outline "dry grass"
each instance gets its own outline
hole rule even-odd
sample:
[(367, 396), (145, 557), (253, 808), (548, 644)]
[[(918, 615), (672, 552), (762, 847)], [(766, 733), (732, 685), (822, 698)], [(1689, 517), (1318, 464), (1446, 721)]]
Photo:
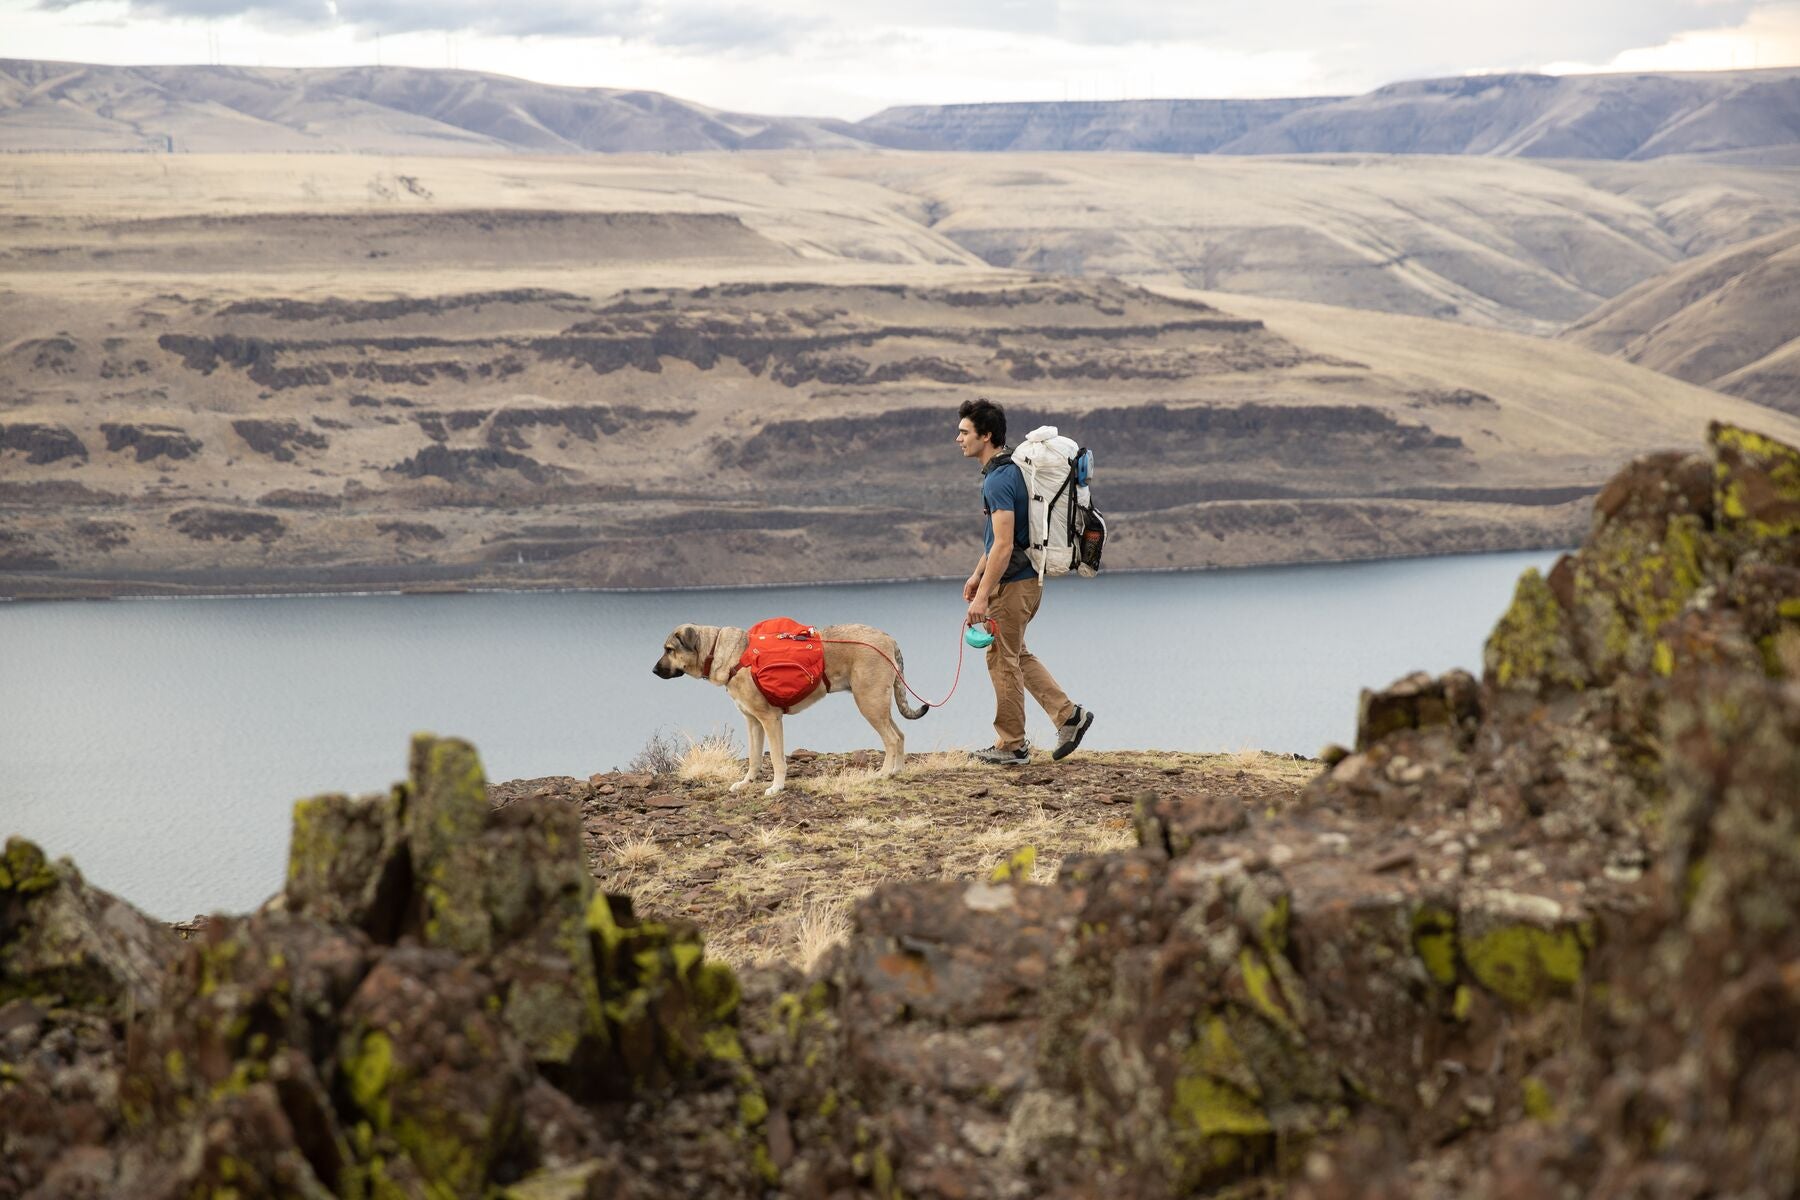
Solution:
[(743, 756), (734, 736), (726, 732), (714, 731), (697, 740), (689, 737), (687, 746), (681, 757), (676, 772), (679, 779), (696, 782), (730, 783), (742, 778), (745, 769)]
[(975, 769), (977, 765), (966, 750), (940, 749), (924, 753), (907, 755), (904, 771), (909, 774), (928, 774), (935, 775), (954, 771)]
[(850, 934), (849, 901), (841, 898), (808, 900), (792, 920), (791, 953), (788, 957), (804, 971), (810, 972), (830, 949), (844, 943)]
[(849, 767), (838, 773), (795, 779), (790, 777), (790, 784), (815, 795), (832, 799), (846, 805), (862, 805), (878, 797), (893, 786), (893, 781), (879, 775), (878, 769)]
[(785, 824), (778, 823), (771, 825), (760, 825), (755, 827), (750, 836), (750, 842), (757, 850), (767, 853), (775, 850), (788, 843), (794, 838), (795, 832), (791, 827)]
[(628, 871), (640, 869), (661, 861), (663, 857), (663, 849), (655, 839), (647, 836), (638, 836), (624, 841), (608, 843), (608, 852), (612, 865), (619, 869)]
[(1112, 794), (1149, 789), (1217, 790), (1260, 809), (1289, 801), (1318, 767), (1283, 755), (1128, 753), (1086, 755), (1046, 786), (1036, 774), (965, 772), (959, 755), (950, 775), (917, 769), (889, 781), (839, 755), (821, 755), (815, 775), (795, 777), (788, 791), (774, 798), (730, 796), (717, 784), (680, 784), (697, 802), (676, 813), (638, 807), (624, 790), (605, 801), (614, 842), (595, 842), (596, 868), (604, 887), (633, 895), (640, 913), (695, 921), (705, 933), (709, 953), (737, 966), (777, 962), (810, 967), (846, 937), (856, 905), (878, 886), (924, 880), (982, 880), (1029, 845), (1036, 855), (1025, 882), (1050, 886), (1070, 857), (1130, 850), (1135, 844), (1129, 807), (1111, 802)]

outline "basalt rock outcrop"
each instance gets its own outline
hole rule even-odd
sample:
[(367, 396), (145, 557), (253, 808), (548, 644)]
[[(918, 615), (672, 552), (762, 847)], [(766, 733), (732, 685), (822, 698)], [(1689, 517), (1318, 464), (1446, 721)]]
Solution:
[(1289, 806), (1229, 795), (1147, 791), (1135, 799), (1136, 851), (1065, 860), (1054, 884), (1030, 883), (1035, 853), (1025, 846), (987, 879), (887, 885), (860, 905), (852, 937), (813, 974), (730, 971), (708, 961), (692, 928), (635, 915), (627, 898), (596, 893), (582, 856), (580, 814), (549, 795), (489, 807), (472, 749), (421, 736), (408, 781), (382, 796), (325, 796), (297, 804), (287, 888), (257, 915), (213, 920), (182, 944), (15, 840), (0, 880), (0, 1195), (562, 1196), (1059, 1197), (1179, 1195), (1785, 1197), (1800, 1185), (1800, 577), (1800, 451), (1739, 428), (1714, 426), (1708, 453), (1651, 455), (1623, 469), (1599, 496), (1590, 535), (1546, 576), (1528, 571), (1486, 646), (1483, 674), (1414, 675), (1359, 699), (1357, 735)]
[[(416, 738), (409, 780), (381, 796), (322, 796), (297, 803), (287, 888), (255, 915), (206, 921), (184, 941), (84, 883), (69, 864), (51, 865), (24, 839), (9, 842), (0, 876), (0, 966), (0, 1196), (562, 1197), (744, 1191), (755, 1165), (736, 1114), (759, 1096), (734, 1031), (739, 986), (729, 970), (705, 961), (693, 928), (634, 918), (628, 899), (597, 894), (581, 853), (579, 815), (565, 807), (523, 805), (490, 811), (480, 764), (466, 743)], [(660, 1181), (618, 1161), (618, 1147), (631, 1144), (632, 1100), (658, 1098), (669, 1165)]]

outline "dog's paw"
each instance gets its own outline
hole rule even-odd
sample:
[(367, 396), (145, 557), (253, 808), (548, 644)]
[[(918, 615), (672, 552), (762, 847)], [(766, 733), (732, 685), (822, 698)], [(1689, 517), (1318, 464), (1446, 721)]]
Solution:
[(731, 784), (729, 788), (730, 792), (735, 793), (739, 792), (750, 786), (755, 781), (751, 779), (743, 779)]
[(784, 789), (784, 785), (778, 784), (772, 784), (763, 791), (764, 796), (772, 797), (781, 793)]

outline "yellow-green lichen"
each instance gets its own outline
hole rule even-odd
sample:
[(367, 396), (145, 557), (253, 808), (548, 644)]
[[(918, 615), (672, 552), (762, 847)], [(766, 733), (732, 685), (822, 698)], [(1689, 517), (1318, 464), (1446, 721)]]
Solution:
[(780, 1174), (766, 1145), (759, 1142), (752, 1148), (751, 1157), (752, 1169), (767, 1185), (778, 1182)]
[(737, 1011), (741, 998), (741, 989), (735, 973), (726, 963), (710, 961), (701, 965), (692, 982), (693, 999), (700, 1012), (709, 1020), (722, 1021), (730, 1019)]
[(1692, 907), (1710, 873), (1711, 865), (1707, 858), (1701, 857), (1695, 859), (1688, 864), (1684, 873), (1682, 891), (1682, 903), (1684, 910)]
[(1238, 961), (1239, 972), (1251, 1002), (1273, 1024), (1291, 1035), (1298, 1036), (1299, 1031), (1288, 1011), (1277, 997), (1278, 987), (1274, 973), (1266, 961), (1256, 952), (1247, 947), (1240, 950)]
[(1441, 986), (1448, 987), (1456, 982), (1457, 974), (1455, 941), (1456, 923), (1454, 914), (1440, 907), (1424, 905), (1415, 912), (1412, 922), (1412, 945), (1431, 979)]
[(23, 837), (8, 837), (3, 855), (0, 859), (0, 890), (10, 890), (20, 894), (30, 894), (48, 889), (57, 882), (57, 875), (39, 846)]
[(1271, 902), (1261, 915), (1258, 931), (1259, 941), (1266, 953), (1273, 957), (1286, 951), (1288, 939), (1288, 932), (1291, 913), (1291, 898), (1284, 892)]
[(344, 1065), (352, 1097), (362, 1111), (368, 1114), (377, 1130), (386, 1130), (391, 1118), (391, 1107), (388, 1093), (394, 1072), (394, 1058), (392, 1040), (383, 1032), (376, 1030), (364, 1034), (357, 1051)]
[(1035, 868), (1037, 853), (1035, 845), (1026, 845), (1011, 856), (1008, 860), (997, 865), (990, 874), (988, 882), (997, 884), (1010, 881), (1015, 882), (1027, 882)]
[(1175, 1131), (1196, 1133), (1206, 1138), (1222, 1140), (1225, 1144), (1213, 1147), (1215, 1153), (1229, 1151), (1226, 1161), (1233, 1161), (1242, 1153), (1236, 1139), (1272, 1134), (1273, 1127), (1266, 1113), (1253, 1099), (1234, 1086), (1208, 1076), (1196, 1074), (1183, 1076), (1175, 1081), (1169, 1117)]
[(714, 1060), (727, 1063), (739, 1063), (745, 1061), (745, 1054), (736, 1030), (729, 1027), (714, 1027), (703, 1032), (701, 1036), (702, 1051), (705, 1056)]
[(1585, 683), (1570, 651), (1561, 608), (1539, 570), (1531, 567), (1520, 576), (1512, 603), (1500, 620), (1484, 646), (1484, 666), (1501, 687), (1533, 687), (1541, 681), (1579, 688)]
[(1767, 479), (1775, 502), (1773, 506), (1765, 505), (1760, 511), (1767, 512), (1772, 506), (1777, 514), (1773, 519), (1752, 518), (1739, 475), (1723, 460), (1715, 466), (1715, 502), (1725, 516), (1758, 539), (1780, 539), (1800, 534), (1800, 451), (1766, 436), (1733, 426), (1714, 425), (1711, 438), (1721, 454), (1730, 453), (1750, 464)]
[(1485, 989), (1518, 1007), (1532, 1007), (1554, 995), (1570, 995), (1580, 981), (1588, 938), (1580, 928), (1567, 926), (1549, 929), (1521, 923), (1501, 925), (1479, 935), (1462, 937), (1461, 954), (1475, 980)]
[(1527, 1076), (1521, 1084), (1521, 1104), (1526, 1115), (1532, 1119), (1545, 1122), (1553, 1120), (1557, 1113), (1556, 1103), (1548, 1087), (1541, 1079), (1534, 1076)]

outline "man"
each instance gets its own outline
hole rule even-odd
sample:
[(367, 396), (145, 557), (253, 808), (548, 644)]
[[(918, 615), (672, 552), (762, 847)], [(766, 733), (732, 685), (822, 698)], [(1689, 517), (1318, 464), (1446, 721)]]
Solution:
[(1094, 713), (1071, 702), (1044, 665), (1025, 648), (1025, 631), (1041, 604), (1043, 584), (1027, 553), (1029, 536), (1028, 493), (1021, 469), (1012, 462), (1006, 442), (1006, 419), (1002, 409), (984, 398), (961, 404), (956, 441), (965, 458), (975, 458), (982, 467), (982, 499), (987, 522), (983, 555), (963, 588), (963, 598), (968, 601), (967, 624), (994, 621), (996, 638), (985, 653), (996, 698), (995, 745), (974, 755), (980, 762), (1014, 766), (1028, 762), (1023, 694), (1027, 688), (1055, 725), (1059, 735), (1052, 757), (1059, 761), (1077, 748), (1094, 719)]

